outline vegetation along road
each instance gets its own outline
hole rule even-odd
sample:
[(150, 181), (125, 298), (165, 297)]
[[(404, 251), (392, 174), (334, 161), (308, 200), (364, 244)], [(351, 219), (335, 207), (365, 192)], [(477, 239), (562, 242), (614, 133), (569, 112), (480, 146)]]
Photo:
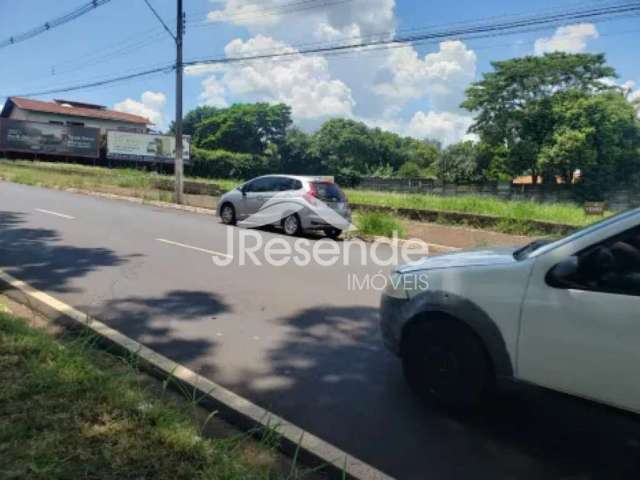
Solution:
[[(328, 268), (316, 263), (305, 266), (217, 265), (211, 258), (237, 255), (227, 243), (227, 235), (239, 230), (221, 225), (213, 217), (3, 182), (0, 187), (0, 269), (97, 318), (152, 348), (248, 398), (397, 478), (424, 478), (427, 471), (433, 478), (575, 478), (600, 474), (619, 477), (637, 474), (637, 453), (628, 418), (587, 403), (539, 391), (508, 394), (483, 418), (456, 419), (424, 406), (405, 386), (398, 361), (382, 349), (377, 329), (379, 292), (372, 289), (348, 290), (345, 279), (349, 273), (376, 274), (379, 266), (338, 265)], [(260, 240), (294, 241), (269, 231), (257, 231)], [(344, 253), (350, 242), (339, 242), (338, 249)]]

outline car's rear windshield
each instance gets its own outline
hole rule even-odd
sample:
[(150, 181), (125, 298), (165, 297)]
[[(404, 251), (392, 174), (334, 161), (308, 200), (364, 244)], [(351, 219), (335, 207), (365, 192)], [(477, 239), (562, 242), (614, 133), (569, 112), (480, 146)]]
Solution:
[(337, 202), (344, 202), (346, 197), (339, 187), (335, 183), (325, 182), (313, 182), (318, 198), (324, 201)]

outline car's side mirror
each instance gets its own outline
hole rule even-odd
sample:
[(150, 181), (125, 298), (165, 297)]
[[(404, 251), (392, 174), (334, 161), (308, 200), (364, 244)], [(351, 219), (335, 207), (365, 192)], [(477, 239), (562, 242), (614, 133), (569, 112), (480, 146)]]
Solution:
[(244, 187), (240, 187), (239, 189), (242, 195), (242, 196), (246, 196), (247, 190), (246, 186), (242, 186)]
[(556, 288), (569, 288), (575, 284), (575, 278), (579, 270), (579, 261), (577, 256), (571, 256), (553, 267), (548, 273), (546, 277), (546, 281), (549, 286)]

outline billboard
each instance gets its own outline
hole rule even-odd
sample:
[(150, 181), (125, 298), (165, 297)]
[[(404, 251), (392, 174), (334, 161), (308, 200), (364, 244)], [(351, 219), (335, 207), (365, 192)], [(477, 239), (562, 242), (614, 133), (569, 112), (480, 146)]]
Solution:
[[(173, 163), (175, 158), (175, 136), (152, 134), (145, 134), (111, 130), (107, 132), (107, 158), (126, 160)], [(183, 160), (186, 164), (190, 162), (190, 136), (183, 136)]]
[(15, 120), (0, 117), (0, 150), (30, 153), (36, 153), (52, 155), (76, 156), (96, 158), (99, 156), (99, 129), (85, 127), (71, 126)]

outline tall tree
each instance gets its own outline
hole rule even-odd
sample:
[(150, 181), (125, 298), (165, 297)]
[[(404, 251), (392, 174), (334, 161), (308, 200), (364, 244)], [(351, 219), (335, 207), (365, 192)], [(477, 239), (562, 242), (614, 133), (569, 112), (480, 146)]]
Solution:
[(453, 144), (444, 149), (437, 165), (436, 173), (438, 177), (448, 183), (469, 183), (479, 181), (483, 179), (483, 172), (480, 171), (479, 159), (481, 152), (479, 145), (471, 141), (466, 141), (455, 144)]
[(291, 125), (291, 108), (283, 104), (270, 105), (266, 103), (257, 103), (255, 104), (236, 104), (228, 108), (217, 110), (200, 122), (196, 131), (195, 142), (198, 147), (209, 149), (221, 149), (229, 151), (261, 155), (267, 153), (267, 147), (271, 144), (281, 147), (285, 140), (287, 128)]
[(634, 107), (621, 92), (614, 91), (591, 95), (573, 91), (556, 96), (551, 121), (556, 127), (555, 132), (543, 147), (540, 156), (540, 164), (549, 175), (561, 175), (567, 183), (572, 180), (574, 171), (580, 170), (581, 174), (580, 188), (583, 196), (592, 199), (603, 199), (609, 190), (623, 184), (633, 184), (633, 178), (636, 182), (640, 173), (640, 128)]
[[(194, 135), (200, 123), (205, 119), (214, 115), (219, 110), (215, 107), (209, 106), (199, 106), (187, 113), (183, 119), (183, 133), (186, 135)], [(169, 129), (171, 133), (175, 133), (175, 122), (172, 121)]]
[(480, 134), (481, 141), (493, 147), (502, 147), (506, 148), (505, 169), (512, 175), (530, 172), (536, 180), (540, 170), (539, 157), (542, 147), (554, 133), (555, 127), (551, 121), (555, 95), (570, 91), (592, 94), (613, 88), (601, 81), (616, 76), (615, 70), (607, 65), (603, 54), (572, 54), (556, 52), (538, 56), (530, 56), (492, 63), (494, 71), (483, 74), (483, 79), (467, 89), (466, 99), (461, 106), (477, 114), (470, 131)]

